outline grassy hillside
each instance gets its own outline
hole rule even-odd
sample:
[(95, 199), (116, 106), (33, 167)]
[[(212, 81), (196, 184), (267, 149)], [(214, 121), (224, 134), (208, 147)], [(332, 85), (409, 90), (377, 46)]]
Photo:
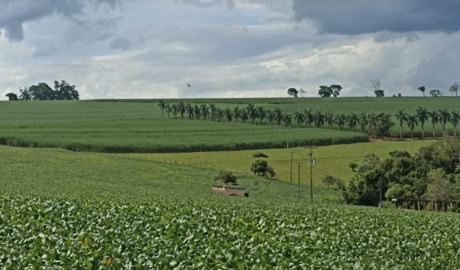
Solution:
[[(109, 154), (91, 153), (79, 153), (58, 149), (48, 149), (16, 148), (0, 146), (0, 192), (12, 192), (25, 194), (46, 195), (65, 197), (101, 198), (113, 200), (132, 201), (149, 201), (157, 197), (168, 198), (205, 198), (216, 197), (211, 192), (211, 185), (215, 183), (214, 178), (217, 174), (218, 170), (200, 168), (177, 164), (167, 164), (145, 160), (139, 160)], [(287, 183), (280, 181), (257, 178), (247, 174), (237, 174), (239, 186), (245, 187), (250, 197), (244, 200), (281, 201), (297, 202), (297, 185)], [(337, 201), (338, 193), (333, 191), (320, 188), (315, 188), (317, 201)], [(302, 185), (301, 201), (305, 202), (310, 188)]]
[[(293, 182), (296, 183), (298, 178), (298, 163), (308, 163), (305, 165), (301, 165), (301, 183), (309, 184), (310, 175), (309, 158), (308, 154), (310, 150), (303, 148), (292, 148), (290, 149), (254, 150), (246, 151), (216, 152), (188, 153), (154, 154), (123, 154), (122, 156), (138, 159), (170, 163), (187, 164), (193, 167), (222, 169), (250, 174), (250, 165), (255, 159), (251, 156), (257, 152), (262, 152), (270, 156), (268, 162), (274, 166), (278, 178), (289, 183), (290, 179), (290, 174), (291, 152), (293, 152)], [(320, 147), (313, 150), (317, 163), (314, 168), (313, 179), (315, 185), (321, 185), (321, 179), (326, 174), (341, 178), (346, 181), (350, 180), (354, 174), (348, 166), (350, 162), (361, 163), (365, 156), (370, 153), (374, 153), (382, 159), (388, 157), (390, 152), (395, 150), (406, 151), (413, 153), (417, 152), (421, 147), (430, 145), (433, 141), (427, 140), (425, 141), (380, 141), (369, 143), (362, 143), (347, 145), (340, 145)]]
[(257, 126), (246, 124), (197, 120), (193, 121), (189, 120), (169, 119), (162, 117), (155, 104), (127, 103), (114, 103), (63, 101), (38, 101), (36, 102), (0, 102), (0, 143), (13, 146), (40, 147), (56, 147), (79, 151), (112, 152), (181, 152), (254, 149), (263, 148), (281, 148), (285, 146), (288, 138), (291, 146), (312, 144), (323, 145), (354, 142), (368, 140), (364, 134), (318, 129), (290, 129), (274, 125)]

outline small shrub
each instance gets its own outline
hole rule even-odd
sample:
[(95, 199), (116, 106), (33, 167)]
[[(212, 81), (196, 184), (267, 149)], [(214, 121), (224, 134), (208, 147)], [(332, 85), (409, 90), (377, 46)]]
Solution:
[(269, 156), (263, 153), (259, 152), (258, 153), (254, 153), (252, 156), (254, 157), (252, 158), (269, 158)]
[(233, 174), (232, 172), (224, 171), (220, 171), (216, 177), (215, 176), (215, 181), (220, 181), (226, 184), (235, 184), (237, 183), (237, 179)]
[(274, 177), (276, 174), (272, 166), (270, 166), (266, 160), (260, 159), (253, 163), (250, 169), (256, 175), (261, 176), (266, 178), (270, 177)]

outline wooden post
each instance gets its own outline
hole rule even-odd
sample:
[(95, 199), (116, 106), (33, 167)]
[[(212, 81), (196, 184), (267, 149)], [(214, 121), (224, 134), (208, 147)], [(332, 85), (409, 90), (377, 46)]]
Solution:
[(421, 211), (420, 205), (420, 201), (417, 202), (418, 208), (418, 209), (416, 210)]
[(438, 204), (437, 206), (437, 201), (434, 202), (435, 206), (435, 211), (438, 211), (438, 206), (437, 208)]

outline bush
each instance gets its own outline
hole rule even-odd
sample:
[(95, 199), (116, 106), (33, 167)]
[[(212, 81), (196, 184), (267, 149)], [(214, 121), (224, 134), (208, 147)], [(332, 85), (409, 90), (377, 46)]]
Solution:
[(232, 183), (230, 184), (235, 184), (237, 183), (237, 179), (233, 174), (232, 172), (224, 171), (220, 171), (216, 177), (215, 176), (215, 181), (220, 181), (226, 184)]
[(254, 153), (252, 156), (254, 157), (252, 158), (269, 158), (269, 156), (263, 153), (259, 152), (258, 153)]

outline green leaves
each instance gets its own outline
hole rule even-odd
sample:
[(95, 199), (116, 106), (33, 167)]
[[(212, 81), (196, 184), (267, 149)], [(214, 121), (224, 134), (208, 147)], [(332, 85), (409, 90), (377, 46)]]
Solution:
[(460, 239), (457, 232), (460, 228), (460, 216), (447, 214), (412, 213), (340, 206), (320, 206), (308, 207), (288, 204), (272, 205), (231, 200), (156, 199), (150, 203), (118, 203), (107, 201), (71, 200), (15, 196), (3, 194), (0, 198), (0, 262), (2, 269), (236, 269), (455, 269), (459, 264)]

